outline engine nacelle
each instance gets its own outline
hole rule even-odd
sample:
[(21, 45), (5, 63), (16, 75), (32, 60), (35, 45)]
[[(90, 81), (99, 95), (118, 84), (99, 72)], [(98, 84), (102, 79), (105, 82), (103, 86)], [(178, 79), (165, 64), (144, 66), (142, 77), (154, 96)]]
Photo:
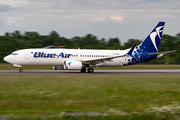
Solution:
[(64, 70), (64, 69), (63, 65), (59, 66), (53, 66), (53, 69), (56, 70)]
[(66, 60), (68, 61), (64, 61), (64, 66), (63, 64), (64, 68), (64, 69), (69, 70), (81, 70), (83, 66), (82, 62), (73, 60)]

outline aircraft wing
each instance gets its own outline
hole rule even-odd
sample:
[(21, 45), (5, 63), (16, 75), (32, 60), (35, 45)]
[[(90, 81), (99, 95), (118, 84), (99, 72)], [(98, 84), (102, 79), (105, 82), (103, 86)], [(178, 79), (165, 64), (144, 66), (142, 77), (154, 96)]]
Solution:
[(148, 55), (158, 55), (163, 54), (163, 55), (168, 53), (175, 52), (178, 50), (174, 50), (172, 51), (168, 51), (160, 52), (152, 53), (148, 53)]
[(112, 57), (99, 58), (86, 60), (83, 60), (82, 63), (86, 64), (90, 64), (95, 65), (100, 63), (104, 63), (106, 61), (110, 61), (115, 58), (127, 56), (127, 54), (123, 54), (125, 55), (120, 55)]
[(136, 44), (129, 50), (130, 51), (125, 54), (120, 55), (111, 57), (100, 58), (85, 60), (83, 60), (82, 63), (87, 64), (95, 65), (100, 63), (104, 63), (106, 61), (110, 61), (115, 58), (123, 57), (127, 56), (131, 56), (134, 49), (136, 45)]

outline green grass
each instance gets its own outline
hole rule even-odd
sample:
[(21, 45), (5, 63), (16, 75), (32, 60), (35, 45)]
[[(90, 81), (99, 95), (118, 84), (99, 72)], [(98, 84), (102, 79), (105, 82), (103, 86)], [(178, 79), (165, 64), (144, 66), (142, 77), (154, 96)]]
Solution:
[(24, 115), (59, 114), (65, 111), (107, 111), (111, 110), (126, 111), (141, 111), (145, 109), (149, 108), (153, 106), (162, 106), (170, 104), (173, 102), (177, 102), (180, 101), (180, 76), (115, 76), (53, 76), (47, 75), (47, 76), (9, 75), (0, 75), (0, 115)]
[[(11, 118), (7, 120), (158, 120), (154, 114), (149, 114), (151, 115), (145, 115), (137, 116), (139, 115), (134, 115), (130, 117), (128, 116), (111, 116), (95, 117), (77, 117), (79, 118), (73, 117), (59, 117), (43, 118), (36, 117), (32, 118)], [(171, 119), (166, 119), (169, 120)], [(172, 118), (171, 120), (173, 120)]]

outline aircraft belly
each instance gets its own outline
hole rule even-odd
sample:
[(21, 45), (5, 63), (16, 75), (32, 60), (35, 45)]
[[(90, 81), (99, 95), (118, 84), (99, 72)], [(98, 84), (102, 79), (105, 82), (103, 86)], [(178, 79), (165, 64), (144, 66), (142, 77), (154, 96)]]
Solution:
[(128, 62), (129, 58), (128, 60), (129, 57), (122, 57), (120, 58), (116, 58), (114, 59), (110, 62), (106, 62), (101, 65), (101, 66), (106, 67), (117, 67), (126, 66)]
[(112, 62), (106, 62), (108, 63), (103, 63), (102, 67), (116, 67), (120, 66), (118, 67), (122, 66), (123, 66), (123, 65), (119, 63), (120, 64)]
[(101, 65), (101, 66), (106, 67), (110, 67), (123, 66), (118, 63), (119, 60), (118, 59), (114, 59), (110, 62), (106, 62)]

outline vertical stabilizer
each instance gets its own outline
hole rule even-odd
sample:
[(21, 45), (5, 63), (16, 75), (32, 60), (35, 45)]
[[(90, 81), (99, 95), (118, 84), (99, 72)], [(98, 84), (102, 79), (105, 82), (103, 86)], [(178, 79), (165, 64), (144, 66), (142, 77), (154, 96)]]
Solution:
[(145, 39), (139, 46), (139, 48), (141, 51), (148, 52), (157, 52), (159, 47), (160, 42), (162, 35), (165, 23), (166, 22), (159, 22), (155, 27)]

